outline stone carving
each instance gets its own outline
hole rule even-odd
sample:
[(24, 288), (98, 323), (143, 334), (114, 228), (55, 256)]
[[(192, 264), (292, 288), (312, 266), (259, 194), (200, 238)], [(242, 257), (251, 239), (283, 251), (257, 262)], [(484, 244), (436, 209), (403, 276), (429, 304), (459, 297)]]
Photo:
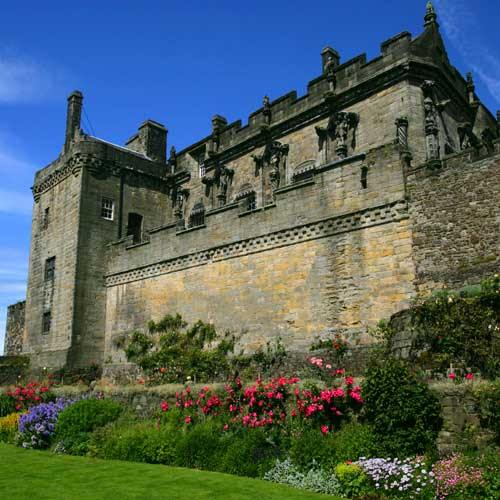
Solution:
[(263, 182), (263, 186), (264, 202), (267, 202), (270, 194), (272, 199), (274, 199), (274, 191), (286, 182), (286, 161), (289, 150), (289, 146), (278, 141), (272, 140), (268, 135), (267, 143), (261, 155), (252, 155), (256, 168), (256, 174), (262, 174)]
[(322, 63), (323, 73), (325, 76), (328, 83), (328, 89), (327, 94), (331, 94), (335, 93), (337, 84), (336, 71), (340, 61), (340, 57), (339, 53), (330, 47), (325, 47), (322, 52)]
[(439, 132), (438, 117), (438, 113), (433, 99), (434, 85), (435, 85), (434, 81), (426, 80), (421, 87), (424, 94), (424, 114), (425, 118), (424, 127), (426, 139), (427, 159), (429, 161), (440, 160), (440, 154)]
[(463, 150), (473, 148), (477, 150), (480, 148), (481, 144), (478, 138), (473, 132), (472, 125), (468, 122), (464, 122), (457, 127), (459, 137), (460, 145), (460, 149)]
[(177, 231), (185, 229), (185, 218), (184, 216), (185, 202), (189, 195), (189, 190), (184, 188), (177, 187), (175, 191), (175, 199), (174, 214), (176, 221), (176, 227)]
[(170, 172), (174, 174), (177, 168), (177, 157), (176, 150), (175, 146), (172, 146), (170, 150), (170, 156), (168, 162), (169, 168), (170, 166)]
[(272, 115), (269, 96), (265, 95), (263, 99), (263, 111), (262, 111), (264, 118), (264, 123), (268, 125), (271, 123)]
[(318, 145), (321, 156), (320, 163), (325, 163), (329, 161), (328, 152), (329, 143), (335, 142), (335, 151), (339, 158), (343, 158), (347, 157), (349, 149), (354, 150), (356, 146), (356, 131), (359, 121), (359, 115), (356, 113), (340, 111), (331, 115), (326, 127), (316, 127), (316, 132), (318, 136)]
[(482, 131), (481, 136), (482, 145), (484, 146), (489, 154), (493, 153), (495, 150), (494, 141), (495, 137), (492, 131), (488, 128), (487, 128)]
[(227, 126), (227, 119), (220, 115), (214, 115), (212, 118), (212, 134), (208, 144), (208, 155), (211, 156), (215, 155), (219, 152), (221, 137), (221, 133), (223, 128)]
[(206, 186), (205, 196), (210, 197), (213, 188), (215, 188), (215, 193), (217, 200), (217, 205), (215, 206), (221, 207), (225, 205), (227, 200), (227, 193), (234, 174), (234, 170), (225, 166), (224, 164), (216, 160), (214, 171), (212, 176), (205, 175), (202, 179), (202, 183)]

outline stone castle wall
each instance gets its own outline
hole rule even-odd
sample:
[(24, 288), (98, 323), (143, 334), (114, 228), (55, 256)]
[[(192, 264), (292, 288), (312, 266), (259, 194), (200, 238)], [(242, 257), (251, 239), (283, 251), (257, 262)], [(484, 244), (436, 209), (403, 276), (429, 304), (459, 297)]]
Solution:
[(408, 193), (413, 234), (413, 251), (416, 270), (416, 284), (418, 290), (424, 292), (445, 287), (454, 288), (476, 282), (500, 270), (500, 142), (496, 142), (496, 154), (478, 155), (472, 149), (444, 160), (441, 168), (432, 171), (424, 167), (411, 172), (408, 177)]
[(22, 301), (8, 307), (7, 316), (6, 333), (5, 337), (4, 352), (4, 356), (15, 356), (21, 354), (23, 346), (23, 341), (25, 322), (25, 310), (26, 302)]

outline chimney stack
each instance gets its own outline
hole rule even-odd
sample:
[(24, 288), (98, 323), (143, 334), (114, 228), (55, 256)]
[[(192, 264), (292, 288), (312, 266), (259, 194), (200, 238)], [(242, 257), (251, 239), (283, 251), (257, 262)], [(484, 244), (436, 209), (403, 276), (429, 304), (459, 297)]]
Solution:
[(140, 147), (140, 151), (148, 157), (157, 162), (166, 163), (167, 135), (168, 131), (163, 125), (148, 118), (139, 128), (139, 132), (138, 132)]
[(66, 127), (65, 143), (64, 150), (67, 151), (74, 140), (76, 135), (79, 133), (81, 126), (81, 115), (83, 103), (83, 95), (80, 91), (76, 90), (69, 95), (68, 99)]

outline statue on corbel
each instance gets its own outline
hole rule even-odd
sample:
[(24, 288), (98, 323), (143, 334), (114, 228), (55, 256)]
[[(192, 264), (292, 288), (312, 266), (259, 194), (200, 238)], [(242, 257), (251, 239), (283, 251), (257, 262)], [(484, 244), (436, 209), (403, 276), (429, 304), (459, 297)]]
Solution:
[(185, 203), (189, 195), (189, 189), (176, 186), (174, 190), (174, 215), (176, 222), (176, 227), (177, 231), (185, 229), (185, 219), (184, 215), (185, 207)]
[(329, 152), (330, 148), (334, 147), (334, 151), (339, 158), (346, 158), (356, 147), (356, 132), (359, 121), (359, 116), (357, 113), (341, 111), (331, 114), (326, 127), (321, 127), (317, 126), (315, 129), (318, 136), (318, 145), (320, 156), (320, 164), (324, 164), (331, 160)]
[(252, 155), (255, 165), (256, 175), (262, 175), (262, 188), (264, 204), (274, 200), (274, 191), (286, 183), (287, 167), (287, 158), (289, 150), (289, 145), (280, 142), (269, 138), (261, 155)]
[(224, 164), (216, 160), (212, 177), (206, 176), (202, 177), (202, 182), (206, 187), (206, 196), (209, 197), (213, 189), (217, 201), (214, 207), (221, 207), (225, 205), (227, 201), (228, 188), (232, 182), (232, 179), (234, 175), (234, 170), (228, 167)]

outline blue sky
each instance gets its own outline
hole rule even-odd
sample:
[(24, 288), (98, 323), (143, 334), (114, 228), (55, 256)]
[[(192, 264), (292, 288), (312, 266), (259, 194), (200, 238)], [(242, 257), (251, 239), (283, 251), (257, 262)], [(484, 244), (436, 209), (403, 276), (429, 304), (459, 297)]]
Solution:
[[(286, 0), (242, 2), (228, 1), (153, 0), (146, 2), (119, 0), (74, 2), (26, 0), (22, 2), (6, 2), (2, 7), (2, 28), (0, 32), (0, 243), (0, 353), (2, 348), (7, 305), (24, 298), (30, 239), (31, 187), (34, 172), (54, 159), (61, 149), (64, 135), (66, 95), (77, 87), (85, 94), (84, 107), (91, 125), (84, 120), (85, 130), (116, 143), (125, 143), (145, 118), (152, 118), (165, 124), (169, 130), (169, 144), (181, 149), (210, 132), (210, 116), (218, 112), (232, 121), (241, 118), (245, 124), (248, 114), (260, 106), (264, 93), (274, 99), (293, 89), (303, 95), (308, 81), (320, 74), (320, 51), (326, 44), (336, 48), (344, 61), (363, 52), (372, 58), (378, 55), (380, 42), (406, 29), (416, 36), (422, 29), (426, 0), (333, 0), (309, 2)], [(435, 4), (450, 57), (461, 72), (475, 71), (477, 93), (493, 112), (500, 108), (500, 36), (498, 30), (500, 2), (488, 0), (435, 0)]]

